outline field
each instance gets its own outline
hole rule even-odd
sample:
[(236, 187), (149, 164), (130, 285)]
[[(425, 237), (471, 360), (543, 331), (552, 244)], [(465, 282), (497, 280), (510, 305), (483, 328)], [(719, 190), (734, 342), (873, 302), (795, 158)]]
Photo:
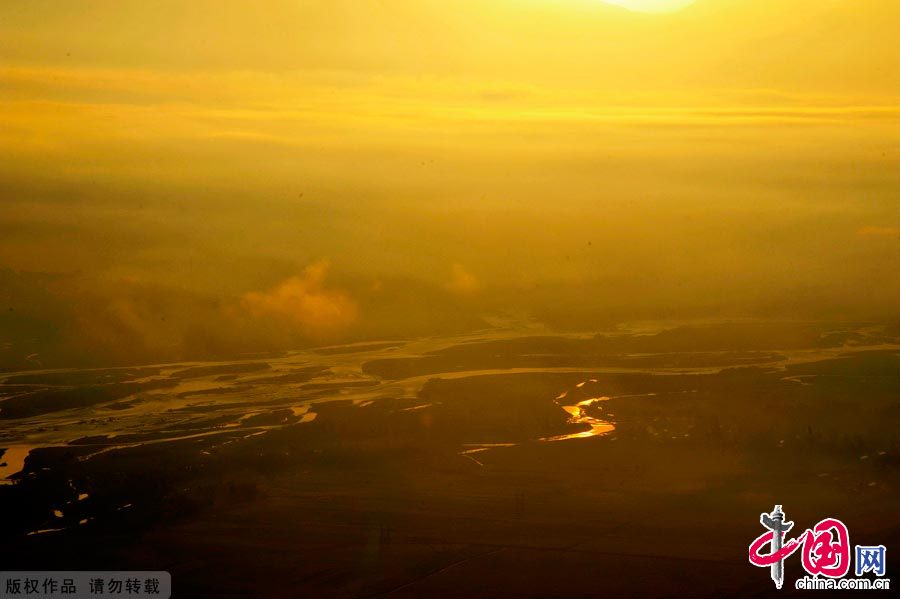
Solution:
[[(464, 337), (407, 339), (252, 357), (240, 361), (7, 374), (0, 389), (0, 460), (1, 560), (7, 570), (119, 569), (170, 570), (180, 597), (442, 597), (761, 596), (777, 594), (767, 572), (749, 565), (745, 548), (763, 531), (758, 516), (781, 503), (799, 532), (829, 515), (847, 523), (853, 543), (896, 546), (900, 540), (900, 434), (900, 330), (874, 324), (740, 322), (685, 325), (584, 335), (554, 335), (544, 331), (491, 330)], [(787, 595), (802, 566), (797, 556), (787, 561)]]

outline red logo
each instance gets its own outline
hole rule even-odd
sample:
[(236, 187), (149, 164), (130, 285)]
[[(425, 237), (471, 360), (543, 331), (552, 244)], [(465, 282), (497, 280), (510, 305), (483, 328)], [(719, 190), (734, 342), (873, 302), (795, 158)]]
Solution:
[[(844, 523), (834, 518), (826, 518), (794, 539), (785, 540), (785, 535), (793, 526), (793, 522), (785, 522), (781, 506), (777, 506), (771, 514), (761, 514), (760, 521), (768, 530), (757, 538), (749, 547), (749, 560), (755, 567), (772, 567), (772, 577), (777, 587), (781, 588), (784, 576), (783, 561), (802, 547), (802, 566), (812, 576), (820, 575), (831, 578), (841, 578), (849, 572), (851, 552), (848, 529)], [(769, 548), (768, 553), (762, 553), (765, 547)]]

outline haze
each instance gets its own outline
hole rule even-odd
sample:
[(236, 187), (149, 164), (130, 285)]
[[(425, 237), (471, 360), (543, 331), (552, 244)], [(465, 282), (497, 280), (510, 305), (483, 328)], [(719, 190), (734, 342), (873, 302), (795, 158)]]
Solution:
[(196, 359), (350, 341), (460, 332), (508, 323), (593, 332), (627, 321), (755, 317), (800, 319), (896, 320), (900, 296), (900, 128), (898, 124), (900, 3), (875, 0), (699, 0), (681, 10), (650, 14), (591, 0), (329, 1), (212, 2), (5, 2), (0, 9), (0, 365), (6, 369)]

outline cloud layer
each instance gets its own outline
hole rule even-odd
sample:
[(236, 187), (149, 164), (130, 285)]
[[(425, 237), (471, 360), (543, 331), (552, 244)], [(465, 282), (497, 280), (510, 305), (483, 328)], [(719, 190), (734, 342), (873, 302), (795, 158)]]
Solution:
[(307, 267), (301, 276), (290, 277), (267, 291), (246, 293), (241, 300), (241, 305), (253, 318), (273, 318), (281, 321), (288, 326), (295, 327), (304, 334), (312, 338), (325, 339), (344, 332), (356, 322), (358, 317), (358, 305), (345, 291), (326, 288), (325, 281), (329, 268), (328, 261), (319, 261)]
[(4, 363), (29, 367), (31, 354), (45, 364), (210, 357), (352, 339), (460, 332), (515, 318), (575, 330), (593, 330), (625, 320), (746, 316), (875, 320), (899, 317), (896, 228), (900, 222), (900, 79), (886, 74), (900, 72), (900, 3), (880, 0), (700, 0), (676, 14), (638, 14), (594, 0), (327, 0), (255, 2), (94, 0), (66, 4), (36, 0), (0, 4), (0, 303), (0, 348)]

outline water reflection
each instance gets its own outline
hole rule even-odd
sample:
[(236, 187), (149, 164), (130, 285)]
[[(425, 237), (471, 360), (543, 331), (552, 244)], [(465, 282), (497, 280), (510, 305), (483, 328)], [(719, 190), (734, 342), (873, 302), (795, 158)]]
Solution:
[[(562, 392), (554, 401), (569, 415), (568, 424), (588, 424), (590, 428), (581, 432), (542, 438), (541, 441), (561, 441), (594, 437), (608, 434), (615, 430), (615, 424), (592, 415), (588, 411), (596, 412), (600, 409), (590, 410), (591, 407), (598, 403), (608, 401), (610, 397), (604, 396), (585, 399), (574, 404), (562, 403), (568, 396), (569, 392)], [(595, 379), (576, 384), (576, 389), (582, 389), (588, 382), (595, 383)]]
[(463, 446), (470, 448), (458, 453), (460, 455), (470, 460), (480, 466), (485, 465), (471, 455), (497, 448), (511, 447), (515, 446), (515, 443), (470, 443)]
[(0, 485), (10, 485), (15, 483), (11, 478), (12, 476), (22, 471), (24, 467), (25, 460), (33, 448), (33, 446), (21, 445), (7, 447), (5, 451), (0, 458)]

